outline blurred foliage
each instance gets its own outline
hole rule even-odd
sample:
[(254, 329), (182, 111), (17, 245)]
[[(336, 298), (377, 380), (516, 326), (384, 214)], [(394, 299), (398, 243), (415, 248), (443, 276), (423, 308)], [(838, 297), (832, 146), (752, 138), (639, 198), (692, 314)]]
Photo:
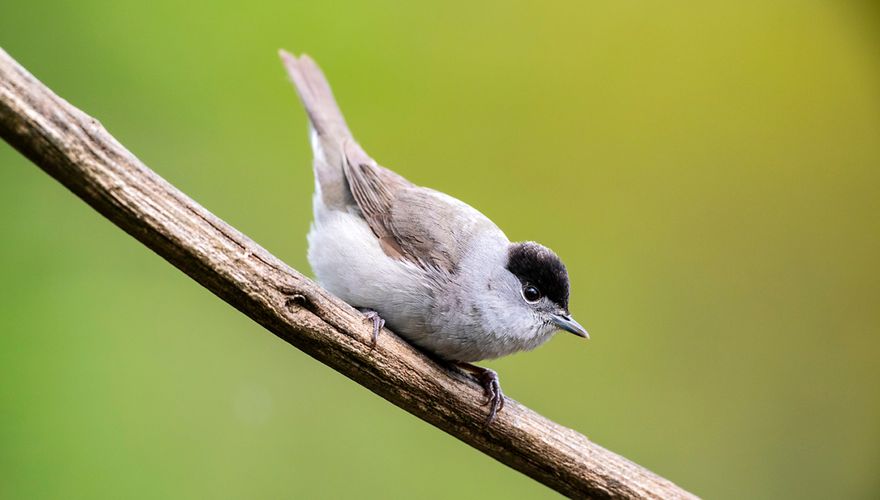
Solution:
[[(593, 334), (589, 343), (563, 335), (536, 351), (493, 362), (508, 395), (697, 493), (712, 498), (876, 498), (880, 493), (880, 265), (880, 24), (871, 2), (820, 1), (736, 2), (342, 2), (57, 2), (0, 0), (0, 45), (60, 95), (93, 115), (158, 173), (297, 268), (306, 271), (305, 248), (312, 184), (304, 115), (277, 59), (278, 47), (311, 54), (327, 72), (355, 133), (372, 156), (413, 180), (464, 199), (494, 219), (513, 239), (536, 239), (555, 249), (570, 267), (574, 314)], [(553, 497), (546, 489), (404, 413), (262, 330), (107, 222), (5, 144), (0, 146), (0, 278), (0, 497), (16, 498)]]

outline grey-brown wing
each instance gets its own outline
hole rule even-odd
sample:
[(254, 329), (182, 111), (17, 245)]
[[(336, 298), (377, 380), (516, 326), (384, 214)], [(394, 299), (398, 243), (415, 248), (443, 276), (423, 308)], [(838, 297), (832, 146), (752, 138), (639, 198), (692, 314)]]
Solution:
[(427, 188), (413, 187), (399, 191), (393, 202), (391, 216), (388, 226), (406, 256), (418, 263), (421, 267), (439, 269), (451, 274), (456, 272), (474, 235), (482, 229), (489, 231), (498, 231), (492, 222), (479, 212), (463, 202), (442, 193)]
[(378, 165), (373, 159), (369, 157), (357, 143), (350, 140), (344, 146), (345, 159), (343, 169), (351, 194), (366, 221), (378, 239), (385, 253), (396, 258), (407, 257), (389, 226), (394, 201), (401, 190), (413, 187), (412, 183), (399, 175)]
[(416, 186), (397, 174), (376, 164), (356, 143), (346, 143), (344, 171), (350, 191), (361, 212), (386, 254), (395, 258), (406, 259), (422, 267), (442, 270), (448, 273), (454, 273), (464, 255), (463, 251), (473, 234), (482, 226), (498, 231), (494, 225), (483, 215), (465, 203), (433, 190)]

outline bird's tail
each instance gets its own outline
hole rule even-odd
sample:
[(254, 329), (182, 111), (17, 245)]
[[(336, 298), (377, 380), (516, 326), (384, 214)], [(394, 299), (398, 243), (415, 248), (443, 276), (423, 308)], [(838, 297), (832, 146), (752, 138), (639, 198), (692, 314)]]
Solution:
[(304, 54), (298, 58), (283, 49), (279, 52), (284, 65), (307, 112), (311, 125), (320, 136), (336, 136), (340, 138), (347, 138), (351, 135), (344, 118), (336, 102), (329, 84), (321, 69), (309, 56)]
[(316, 63), (307, 55), (296, 56), (284, 50), (280, 50), (279, 54), (286, 69), (306, 110), (310, 124), (311, 140), (314, 156), (314, 168), (321, 199), (328, 208), (342, 208), (354, 201), (346, 186), (342, 165), (345, 160), (345, 153), (351, 150), (366, 156), (355, 142), (335, 99), (327, 79)]

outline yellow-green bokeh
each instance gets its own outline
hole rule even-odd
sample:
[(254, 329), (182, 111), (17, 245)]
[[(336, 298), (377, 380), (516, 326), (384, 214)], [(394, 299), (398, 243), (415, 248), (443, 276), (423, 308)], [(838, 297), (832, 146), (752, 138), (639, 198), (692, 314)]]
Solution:
[[(55, 2), (0, 0), (0, 45), (62, 96), (91, 114), (158, 173), (298, 269), (308, 272), (305, 250), (312, 184), (304, 115), (276, 57), (278, 47), (311, 54), (326, 70), (355, 133), (372, 156), (411, 179), (461, 198), (489, 215), (514, 239), (537, 239), (560, 253), (573, 280), (572, 312), (593, 334), (590, 342), (562, 335), (537, 351), (493, 362), (508, 395), (707, 498), (876, 498), (880, 491), (880, 26), (870, 2), (821, 1), (667, 2), (249, 2)], [(6, 145), (0, 145), (0, 498), (553, 497), (549, 491), (399, 410), (270, 335), (121, 232)]]

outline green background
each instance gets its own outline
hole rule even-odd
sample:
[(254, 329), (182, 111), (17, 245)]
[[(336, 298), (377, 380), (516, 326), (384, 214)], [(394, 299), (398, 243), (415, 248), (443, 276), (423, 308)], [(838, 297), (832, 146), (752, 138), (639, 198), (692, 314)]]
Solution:
[[(305, 118), (276, 55), (279, 47), (310, 54), (325, 68), (358, 139), (375, 158), (413, 180), (467, 201), (497, 222), (513, 240), (536, 239), (555, 249), (567, 263), (573, 284), (572, 312), (593, 334), (589, 343), (564, 334), (537, 351), (493, 362), (508, 395), (699, 494), (711, 498), (878, 498), (880, 481), (880, 18), (869, 2), (817, 1), (673, 2), (307, 2), (53, 2), (0, 0), (0, 45), (60, 95), (96, 117), (152, 169), (296, 268), (308, 272), (305, 254), (312, 182)], [(0, 145), (0, 498), (35, 498), (552, 497), (554, 493), (409, 415), (270, 335), (117, 229), (6, 145)]]

